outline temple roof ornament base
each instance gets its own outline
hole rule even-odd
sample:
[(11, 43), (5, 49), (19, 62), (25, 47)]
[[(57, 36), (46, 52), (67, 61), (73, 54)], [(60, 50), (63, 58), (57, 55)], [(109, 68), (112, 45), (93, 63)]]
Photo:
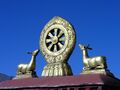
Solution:
[(20, 79), (29, 78), (33, 78), (37, 77), (36, 72), (34, 71), (30, 72), (29, 72), (25, 74), (20, 74), (16, 75), (16, 77), (12, 79)]
[(114, 76), (109, 70), (105, 69), (99, 69), (95, 70), (84, 70), (80, 73), (83, 74), (101, 74), (110, 76), (114, 77)]

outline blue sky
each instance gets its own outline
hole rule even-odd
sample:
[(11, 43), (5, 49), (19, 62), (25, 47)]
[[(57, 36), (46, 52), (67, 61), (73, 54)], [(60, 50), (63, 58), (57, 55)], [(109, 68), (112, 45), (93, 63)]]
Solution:
[[(116, 0), (0, 0), (0, 51), (1, 49), (0, 56), (0, 72), (6, 74), (14, 76), (16, 75), (17, 67), (18, 64), (23, 63), (28, 63), (30, 60), (31, 56), (26, 53), (28, 51), (32, 51), (39, 47), (40, 33), (44, 26), (52, 17), (56, 16), (60, 16), (66, 19), (72, 23), (74, 27), (76, 32), (77, 40), (75, 48), (69, 60), (69, 64), (71, 65), (74, 75), (79, 75), (82, 70), (83, 65), (82, 60), (82, 55), (81, 51), (79, 47), (79, 43), (90, 44), (93, 49), (93, 50), (88, 52), (91, 57), (94, 56), (100, 56), (98, 55), (106, 56), (107, 58), (108, 69), (117, 77), (120, 78), (120, 74), (119, 70), (120, 66), (120, 58), (119, 60), (120, 52), (120, 18), (120, 2)], [(43, 68), (46, 63), (44, 58), (41, 53), (37, 56), (36, 64), (37, 63), (36, 71), (38, 76), (40, 76)]]

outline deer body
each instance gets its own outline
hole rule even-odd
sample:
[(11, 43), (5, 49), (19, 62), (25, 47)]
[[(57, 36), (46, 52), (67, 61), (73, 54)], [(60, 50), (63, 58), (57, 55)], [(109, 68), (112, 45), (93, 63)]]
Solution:
[(82, 51), (83, 55), (83, 57), (84, 69), (83, 67), (84, 70), (89, 69), (103, 69), (107, 67), (106, 62), (106, 58), (104, 56), (90, 57), (88, 55), (87, 49), (92, 49), (87, 46), (81, 45), (80, 46), (80, 47)]
[(36, 50), (31, 53), (28, 54), (32, 54), (31, 61), (27, 64), (19, 64), (18, 67), (18, 74), (24, 74), (28, 72), (34, 71), (36, 66), (36, 57), (39, 52), (38, 48), (37, 50)]

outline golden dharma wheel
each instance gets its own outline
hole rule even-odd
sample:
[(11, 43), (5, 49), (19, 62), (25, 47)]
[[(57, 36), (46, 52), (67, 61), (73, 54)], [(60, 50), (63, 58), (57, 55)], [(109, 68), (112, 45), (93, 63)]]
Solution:
[(67, 60), (71, 53), (74, 48), (75, 44), (75, 34), (74, 29), (71, 24), (64, 19), (60, 17), (57, 16), (55, 17), (46, 24), (41, 33), (40, 42), (40, 48), (42, 53), (45, 57), (45, 58), (48, 63), (61, 62), (65, 62)]

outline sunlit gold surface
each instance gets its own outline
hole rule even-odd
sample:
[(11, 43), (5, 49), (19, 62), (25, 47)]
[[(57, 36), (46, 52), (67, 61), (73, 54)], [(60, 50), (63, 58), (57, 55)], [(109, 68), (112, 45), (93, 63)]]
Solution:
[(57, 16), (55, 17), (48, 22), (43, 29), (41, 33), (40, 40), (40, 49), (46, 60), (48, 64), (44, 67), (42, 74), (42, 76), (61, 76), (72, 75), (72, 72), (70, 67), (67, 63), (68, 59), (74, 48), (75, 44), (75, 33), (73, 28), (71, 24), (64, 19), (60, 17)]
[(81, 51), (82, 49), (83, 59), (83, 65), (84, 63), (83, 73), (107, 73), (105, 72), (107, 68), (106, 59), (104, 56), (90, 57), (89, 57), (87, 49), (91, 50), (93, 49), (88, 46), (80, 44), (80, 46), (79, 44)]
[(38, 55), (39, 51), (38, 49), (36, 50), (31, 53), (28, 54), (32, 54), (31, 61), (27, 64), (19, 64), (18, 66), (17, 77), (22, 78), (24, 78), (24, 75), (26, 77), (31, 76), (31, 78), (34, 73), (35, 75), (36, 62), (36, 56)]

